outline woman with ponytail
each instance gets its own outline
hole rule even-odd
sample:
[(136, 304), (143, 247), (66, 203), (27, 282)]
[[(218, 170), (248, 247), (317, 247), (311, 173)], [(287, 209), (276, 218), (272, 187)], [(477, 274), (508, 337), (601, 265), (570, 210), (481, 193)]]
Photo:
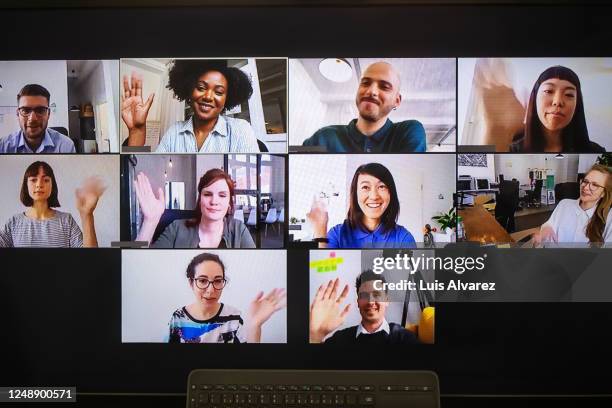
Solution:
[(574, 243), (588, 243), (595, 244), (612, 243), (612, 217), (610, 210), (612, 203), (612, 168), (596, 163), (588, 172), (580, 184), (580, 196), (579, 200), (564, 199), (558, 204), (550, 218), (533, 237), (534, 244), (539, 244), (543, 242)]

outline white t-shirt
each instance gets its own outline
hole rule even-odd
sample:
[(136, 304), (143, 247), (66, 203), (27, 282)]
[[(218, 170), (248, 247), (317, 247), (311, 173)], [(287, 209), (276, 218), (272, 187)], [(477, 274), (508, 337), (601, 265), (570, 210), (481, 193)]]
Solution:
[[(557, 236), (557, 242), (561, 244), (566, 243), (588, 243), (589, 241), (586, 235), (586, 228), (591, 218), (595, 212), (596, 206), (584, 211), (579, 205), (579, 200), (568, 199), (564, 199), (557, 205), (548, 221), (544, 224), (553, 228)], [(605, 243), (612, 243), (612, 211), (608, 213), (604, 231), (602, 235)]]

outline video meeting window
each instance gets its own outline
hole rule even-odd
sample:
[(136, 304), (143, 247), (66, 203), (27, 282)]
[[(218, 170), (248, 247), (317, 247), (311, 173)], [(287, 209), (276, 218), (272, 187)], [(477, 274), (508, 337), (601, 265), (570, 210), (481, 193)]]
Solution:
[(151, 151), (161, 153), (251, 153), (266, 152), (287, 153), (287, 60), (283, 58), (269, 59), (257, 58), (225, 59), (179, 59), (161, 58), (157, 59), (121, 59), (122, 93), (122, 111), (121, 138), (124, 151)]
[[(420, 270), (414, 274), (395, 266), (386, 269), (380, 261), (409, 253), (413, 256), (422, 251), (384, 250), (348, 251), (312, 250), (310, 254), (310, 296), (309, 343), (314, 344), (322, 343), (336, 345), (358, 344), (364, 346), (434, 344), (435, 311), (433, 291), (417, 282), (434, 282), (434, 271)], [(406, 283), (406, 289), (399, 290), (390, 284)], [(415, 282), (413, 287), (408, 286), (407, 282)]]
[(610, 213), (612, 180), (608, 155), (582, 154), (459, 154), (458, 159), (458, 214), (462, 219), (466, 240), (484, 244), (509, 243), (527, 247), (536, 246), (562, 246), (609, 245), (612, 241), (612, 217)]
[(0, 153), (106, 153), (119, 151), (118, 123), (119, 113), (119, 62), (115, 60), (51, 60), (47, 61), (0, 61), (0, 71), (2, 75), (0, 98)]
[(170, 251), (158, 250), (154, 251), (122, 250), (122, 343), (287, 343), (286, 286), (286, 252), (281, 250), (269, 251)]
[(0, 201), (0, 247), (53, 247), (57, 248), (108, 247), (119, 238), (119, 226), (117, 222), (119, 214), (119, 182), (117, 176), (119, 169), (119, 159), (117, 155), (101, 156), (88, 156), (86, 160), (80, 155), (7, 155), (2, 158), (2, 171), (0, 181), (5, 190)]
[(456, 91), (456, 59), (342, 58), (324, 58), (320, 59), (290, 59), (290, 144), (293, 151), (339, 153), (402, 153), (432, 151), (455, 151), (456, 135), (455, 111)]
[(233, 155), (122, 155), (124, 173), (123, 210), (129, 223), (124, 225), (125, 240), (136, 241), (154, 248), (280, 248), (284, 247), (286, 157), (281, 155), (259, 154), (237, 154)]
[[(411, 248), (424, 241), (423, 230), (427, 224), (434, 224), (434, 217), (453, 209), (453, 195), (455, 191), (455, 154), (419, 155), (290, 155), (290, 239), (294, 245), (310, 244), (331, 248)], [(453, 241), (455, 236), (453, 229), (445, 231), (440, 224), (437, 241), (441, 243)]]
[(458, 62), (458, 97), (459, 145), (465, 145), (463, 151), (542, 153), (550, 152), (585, 153), (601, 153), (612, 149), (612, 138), (609, 131), (612, 125), (612, 74), (610, 70), (612, 59), (608, 58), (480, 58), (476, 59), (460, 58)]

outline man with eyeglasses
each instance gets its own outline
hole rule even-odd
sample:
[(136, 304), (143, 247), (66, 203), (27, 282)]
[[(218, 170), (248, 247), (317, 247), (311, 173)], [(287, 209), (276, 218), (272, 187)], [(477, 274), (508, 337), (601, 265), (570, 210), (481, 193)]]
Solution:
[(320, 286), (311, 305), (310, 318), (310, 343), (379, 345), (394, 344), (415, 344), (420, 343), (413, 333), (398, 324), (387, 322), (385, 315), (389, 304), (387, 290), (378, 290), (386, 282), (383, 276), (376, 274), (370, 270), (366, 270), (356, 278), (357, 303), (361, 317), (361, 323), (357, 326), (353, 326), (337, 331), (330, 337), (326, 339), (324, 338), (341, 326), (349, 312), (350, 304), (343, 305), (348, 295), (350, 286), (346, 285), (338, 297), (339, 279), (331, 280), (325, 285)]
[(37, 84), (28, 84), (22, 88), (17, 97), (18, 107), (16, 111), (21, 129), (0, 140), (0, 153), (76, 153), (73, 141), (68, 137), (52, 129), (47, 128), (50, 115), (49, 103), (50, 99), (50, 94), (46, 88)]

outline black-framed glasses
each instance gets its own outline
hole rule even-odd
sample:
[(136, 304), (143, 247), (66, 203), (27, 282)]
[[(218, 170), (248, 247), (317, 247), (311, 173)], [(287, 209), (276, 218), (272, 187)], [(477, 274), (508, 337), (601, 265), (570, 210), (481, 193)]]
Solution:
[(604, 186), (602, 186), (593, 182), (592, 182), (585, 178), (581, 182), (582, 185), (587, 185), (590, 191), (593, 192), (599, 190), (600, 188), (604, 188)]
[(38, 106), (36, 107), (19, 107), (17, 110), (20, 115), (24, 117), (28, 117), (33, 112), (37, 116), (43, 116), (47, 115), (50, 109), (49, 107), (43, 106)]
[(199, 278), (194, 278), (192, 279), (195, 283), (198, 288), (201, 289), (207, 289), (210, 285), (212, 283), (214, 289), (219, 290), (223, 289), (227, 282), (228, 281), (224, 278), (216, 278), (212, 281), (207, 279), (208, 278), (201, 277)]

